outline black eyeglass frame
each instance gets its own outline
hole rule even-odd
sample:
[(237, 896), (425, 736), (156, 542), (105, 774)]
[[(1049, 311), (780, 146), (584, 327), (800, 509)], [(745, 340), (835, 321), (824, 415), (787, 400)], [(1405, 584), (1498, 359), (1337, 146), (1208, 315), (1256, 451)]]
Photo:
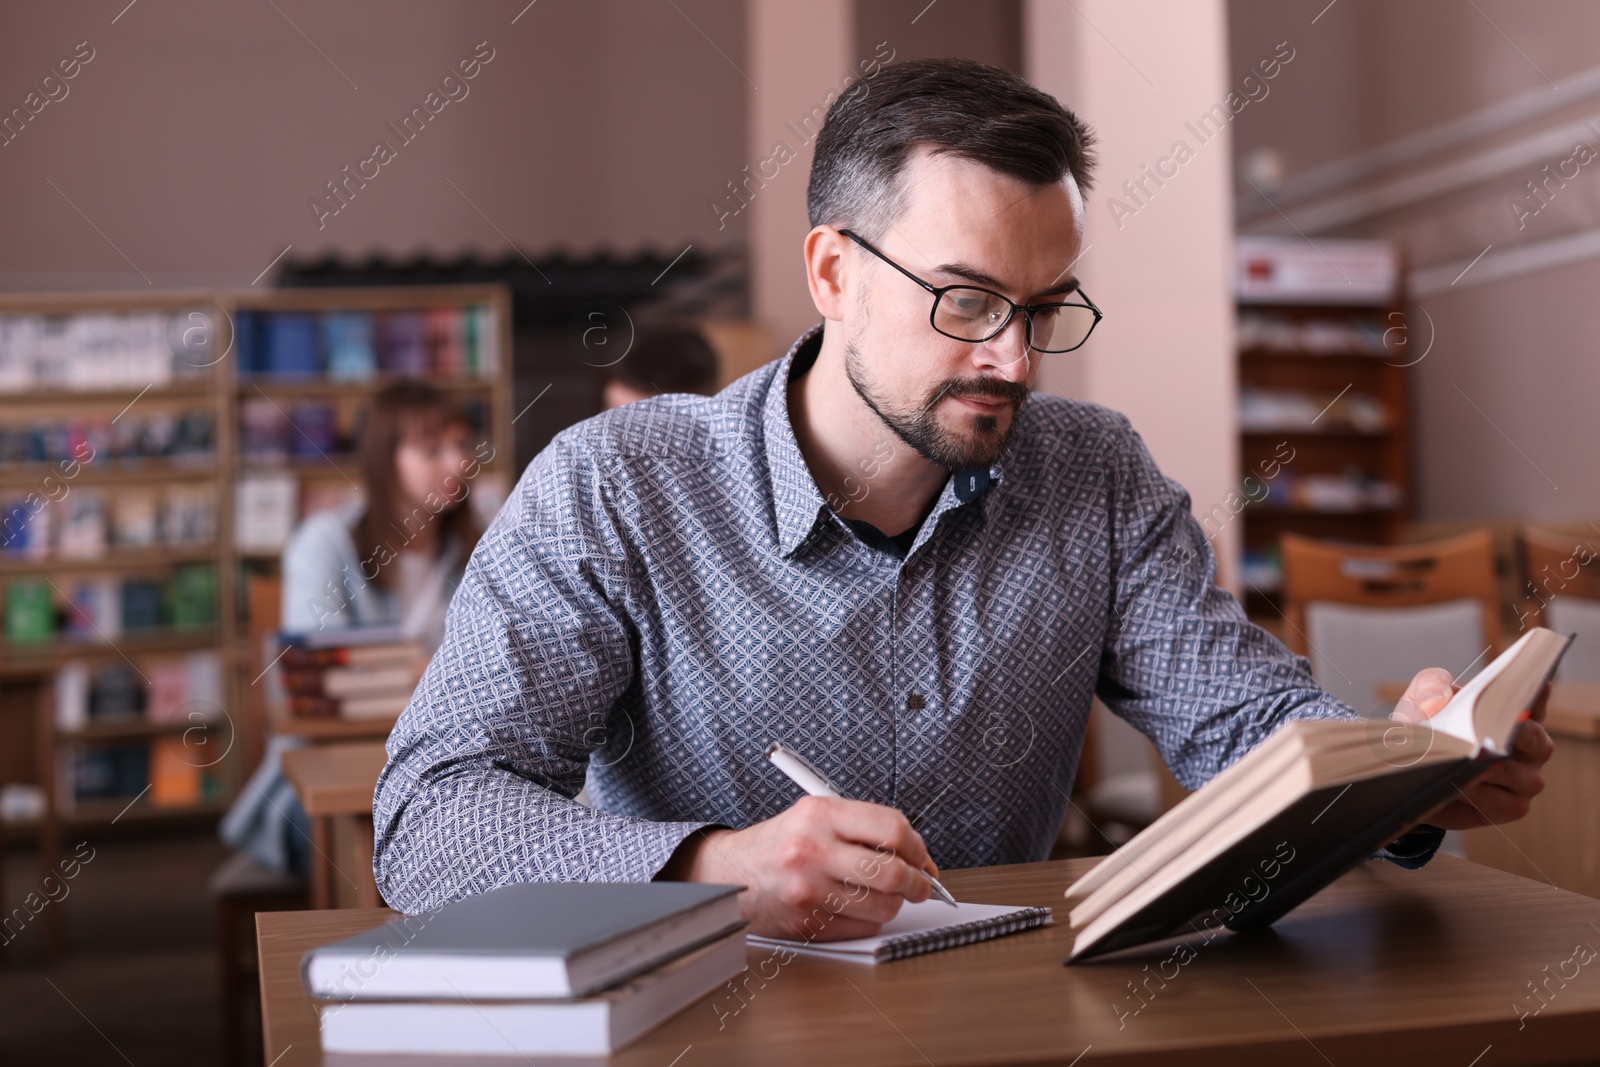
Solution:
[[(929, 318), (931, 328), (943, 336), (969, 343), (979, 344), (994, 338), (1006, 329), (1018, 310), (1024, 311), (1027, 347), (1042, 354), (1057, 354), (1074, 351), (1085, 343), (1104, 316), (1080, 286), (1073, 291), (1084, 300), (1082, 304), (1060, 301), (1031, 305), (1018, 304), (1002, 294), (986, 288), (966, 283), (961, 283), (940, 287), (934, 286), (891, 259), (851, 229), (839, 229), (840, 233), (849, 238), (935, 296)], [(958, 289), (974, 290), (998, 298), (1009, 306), (1008, 314), (995, 330), (984, 337), (975, 339), (956, 336), (939, 328), (935, 320), (938, 308), (945, 293)], [(1032, 314), (1055, 307), (1073, 307), (1086, 308), (1094, 314), (1094, 321), (1079, 342), (1070, 348), (1053, 350), (1035, 348), (1032, 343)]]

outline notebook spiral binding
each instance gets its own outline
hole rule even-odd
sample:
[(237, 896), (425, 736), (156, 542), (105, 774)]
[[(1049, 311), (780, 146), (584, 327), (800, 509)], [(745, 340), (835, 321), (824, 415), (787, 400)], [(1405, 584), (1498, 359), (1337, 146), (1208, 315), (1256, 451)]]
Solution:
[(1034, 906), (1000, 917), (975, 920), (929, 931), (917, 931), (886, 938), (878, 947), (874, 957), (881, 961), (887, 961), (975, 942), (1042, 925), (1052, 920), (1052, 908)]

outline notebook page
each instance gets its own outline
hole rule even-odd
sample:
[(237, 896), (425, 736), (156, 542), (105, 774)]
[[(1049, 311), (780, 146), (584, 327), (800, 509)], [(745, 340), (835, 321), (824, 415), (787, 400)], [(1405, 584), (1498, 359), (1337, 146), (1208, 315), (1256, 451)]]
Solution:
[(833, 941), (799, 941), (767, 938), (752, 934), (747, 934), (747, 943), (756, 946), (784, 947), (798, 952), (866, 963), (874, 963), (981, 940), (1052, 922), (1051, 909), (1026, 906), (1010, 906), (960, 902), (954, 907), (931, 897), (923, 902), (903, 904), (898, 913), (875, 936)]

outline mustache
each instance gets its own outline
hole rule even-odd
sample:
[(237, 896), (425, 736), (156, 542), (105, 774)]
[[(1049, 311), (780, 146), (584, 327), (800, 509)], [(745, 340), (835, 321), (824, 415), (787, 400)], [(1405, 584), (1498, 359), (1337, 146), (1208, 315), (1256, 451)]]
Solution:
[(1020, 407), (1030, 394), (1030, 388), (1022, 383), (991, 377), (949, 379), (933, 393), (923, 410), (928, 410), (946, 396), (967, 396), (1010, 401), (1013, 407)]

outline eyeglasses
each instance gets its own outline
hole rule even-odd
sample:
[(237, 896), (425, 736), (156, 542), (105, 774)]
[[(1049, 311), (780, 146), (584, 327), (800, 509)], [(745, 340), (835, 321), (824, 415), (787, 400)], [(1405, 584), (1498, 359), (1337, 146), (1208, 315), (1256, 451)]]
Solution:
[(852, 230), (844, 229), (839, 231), (935, 296), (929, 322), (937, 332), (954, 339), (975, 343), (989, 340), (1005, 330), (1018, 310), (1025, 312), (1026, 346), (1042, 353), (1072, 351), (1084, 343), (1103, 315), (1080, 288), (1075, 291), (1082, 303), (1056, 302), (1033, 305), (1022, 305), (988, 289), (965, 285), (935, 287), (892, 260)]

